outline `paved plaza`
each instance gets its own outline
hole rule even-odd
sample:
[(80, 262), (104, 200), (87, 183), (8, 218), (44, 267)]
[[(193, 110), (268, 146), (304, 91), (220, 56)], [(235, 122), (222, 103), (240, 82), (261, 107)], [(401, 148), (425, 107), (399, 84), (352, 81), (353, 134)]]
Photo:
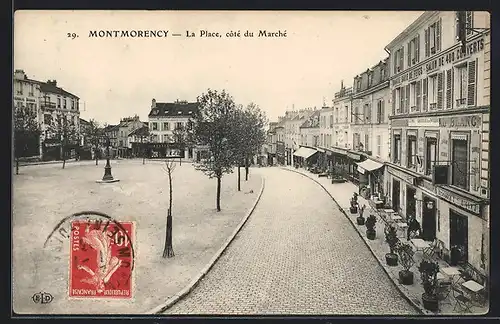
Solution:
[(336, 315), (340, 314), (381, 315), (410, 315), (417, 314), (416, 310), (401, 296), (349, 222), (322, 188), (312, 181), (300, 175), (274, 167), (258, 169), (266, 179), (266, 189), (252, 216), (213, 268), (192, 292), (165, 312), (165, 314), (293, 314)]
[[(195, 170), (191, 163), (183, 163), (174, 170), (173, 227), (173, 243), (175, 257), (171, 259), (162, 258), (168, 202), (168, 180), (160, 162), (147, 161), (143, 166), (141, 160), (112, 160), (112, 173), (120, 182), (109, 184), (99, 184), (94, 181), (103, 177), (104, 168), (103, 160), (96, 167), (94, 161), (68, 163), (63, 170), (60, 163), (21, 167), (20, 173), (13, 178), (13, 288), (13, 307), (17, 313), (72, 314), (105, 314), (126, 313), (141, 314), (157, 306), (186, 286), (213, 256), (240, 222), (255, 201), (261, 185), (262, 178), (252, 171), (249, 181), (242, 181), (242, 192), (237, 191), (236, 174), (227, 175), (222, 182), (221, 212), (215, 212), (215, 195), (216, 181)], [(77, 212), (86, 210), (103, 212), (120, 221), (136, 221), (135, 288), (132, 301), (90, 300), (68, 300), (69, 241), (62, 242), (63, 250), (59, 251), (42, 247), (49, 234), (63, 218)], [(42, 291), (51, 294), (55, 299), (49, 304), (35, 304), (31, 296)]]

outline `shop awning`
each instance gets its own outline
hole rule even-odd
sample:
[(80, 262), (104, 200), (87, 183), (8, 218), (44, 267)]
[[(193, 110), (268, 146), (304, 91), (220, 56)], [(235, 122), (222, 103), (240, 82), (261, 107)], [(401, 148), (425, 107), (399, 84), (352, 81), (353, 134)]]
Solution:
[(358, 172), (364, 174), (366, 170), (367, 171), (369, 172), (372, 171), (379, 169), (384, 165), (380, 163), (369, 159), (366, 160), (362, 162), (357, 162), (358, 166)]
[(303, 158), (306, 159), (310, 157), (317, 152), (318, 152), (317, 150), (310, 148), (302, 147), (293, 153), (294, 156), (298, 156)]

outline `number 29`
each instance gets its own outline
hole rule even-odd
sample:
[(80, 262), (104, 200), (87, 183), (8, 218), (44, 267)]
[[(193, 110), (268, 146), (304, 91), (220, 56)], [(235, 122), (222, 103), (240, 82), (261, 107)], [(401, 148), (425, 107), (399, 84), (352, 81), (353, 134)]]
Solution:
[(79, 36), (75, 33), (67, 33), (67, 37), (73, 39), (77, 38)]

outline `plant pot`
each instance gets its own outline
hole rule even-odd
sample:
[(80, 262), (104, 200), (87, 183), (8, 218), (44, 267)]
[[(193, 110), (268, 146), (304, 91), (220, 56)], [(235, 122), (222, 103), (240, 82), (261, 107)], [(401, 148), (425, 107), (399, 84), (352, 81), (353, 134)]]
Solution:
[(358, 212), (358, 208), (356, 207), (350, 207), (350, 213), (353, 214), (359, 213)]
[(375, 230), (371, 230), (369, 229), (367, 230), (366, 231), (366, 235), (369, 240), (375, 240), (376, 235), (376, 231)]
[(423, 293), (422, 296), (422, 300), (424, 308), (427, 310), (435, 312), (438, 311), (438, 300), (436, 296), (430, 296), (425, 293)]
[(357, 224), (358, 225), (360, 225), (361, 226), (365, 224), (365, 220), (364, 217), (359, 216), (356, 218)]
[(390, 266), (397, 266), (398, 264), (398, 255), (393, 253), (387, 253), (385, 256), (387, 265)]
[(400, 272), (399, 270), (399, 280), (400, 284), (405, 285), (412, 285), (414, 281), (414, 276), (413, 272), (405, 270), (401, 270)]

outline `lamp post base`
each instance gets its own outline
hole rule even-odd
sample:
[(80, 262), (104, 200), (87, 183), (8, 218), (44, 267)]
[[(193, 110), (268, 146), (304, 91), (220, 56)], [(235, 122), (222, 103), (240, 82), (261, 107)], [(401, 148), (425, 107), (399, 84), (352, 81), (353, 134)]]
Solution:
[[(114, 179), (111, 172), (111, 168), (110, 161), (108, 156), (106, 163), (104, 175), (102, 179), (103, 180), (98, 180), (95, 182), (102, 183), (111, 183), (120, 181), (118, 179)], [(107, 155), (109, 156), (109, 154)]]
[(111, 180), (96, 180), (96, 183), (111, 183), (118, 182), (121, 180), (117, 179), (113, 179)]

